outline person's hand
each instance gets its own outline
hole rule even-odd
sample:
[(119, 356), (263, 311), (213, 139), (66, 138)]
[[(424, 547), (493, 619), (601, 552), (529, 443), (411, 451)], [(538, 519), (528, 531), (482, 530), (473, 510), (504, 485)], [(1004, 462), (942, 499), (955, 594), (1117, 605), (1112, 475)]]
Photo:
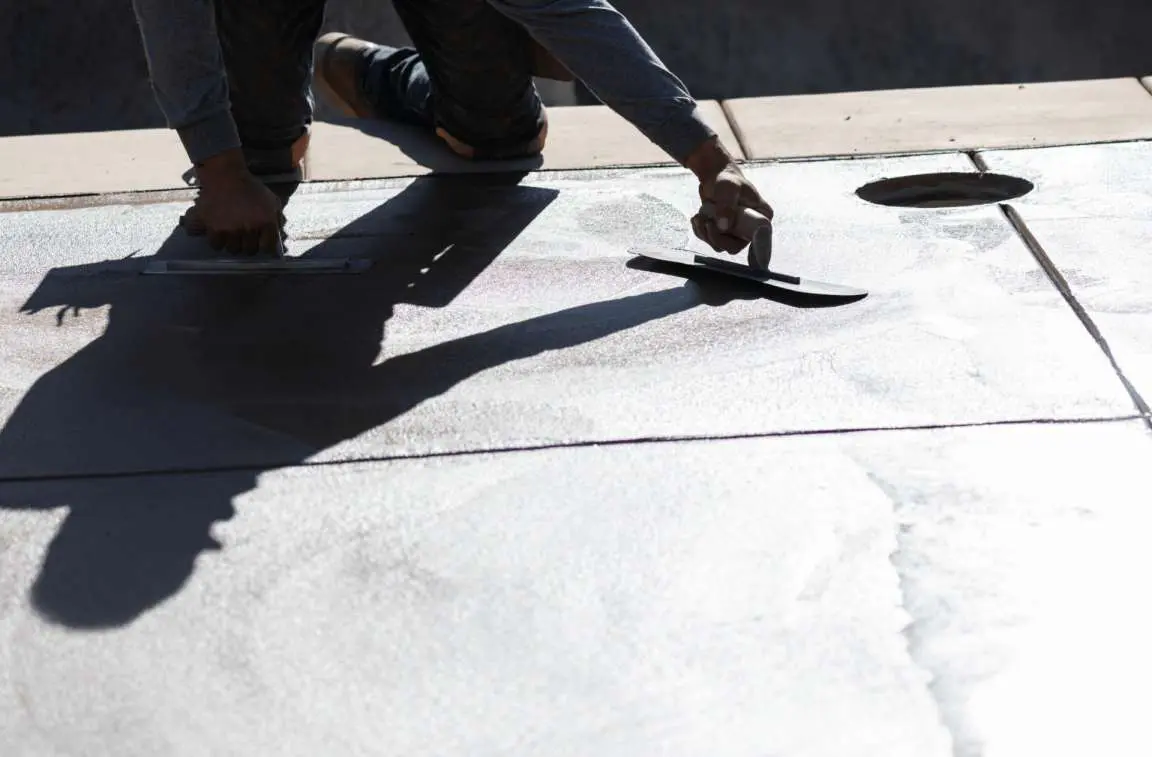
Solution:
[(697, 237), (709, 244), (715, 251), (737, 254), (748, 246), (751, 240), (742, 238), (734, 234), (742, 209), (749, 208), (758, 212), (771, 220), (774, 214), (773, 209), (743, 173), (738, 165), (717, 140), (708, 140), (689, 159), (687, 167), (695, 173), (700, 181), (699, 191), (702, 203), (711, 203), (715, 209), (710, 216), (700, 212), (692, 218), (692, 228)]
[(282, 231), (284, 220), (281, 202), (273, 192), (249, 172), (240, 151), (236, 150), (213, 157), (196, 168), (200, 191), (192, 209), (182, 223), (191, 235), (206, 235), (212, 249), (235, 255), (275, 256), (282, 251)]

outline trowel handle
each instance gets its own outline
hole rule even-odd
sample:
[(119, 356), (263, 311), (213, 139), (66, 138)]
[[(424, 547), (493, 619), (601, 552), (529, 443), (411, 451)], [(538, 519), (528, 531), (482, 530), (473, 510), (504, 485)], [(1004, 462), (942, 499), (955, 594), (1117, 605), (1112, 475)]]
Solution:
[[(749, 242), (753, 240), (758, 229), (766, 225), (771, 226), (771, 220), (762, 214), (750, 208), (742, 208), (737, 220), (736, 228), (727, 232), (732, 235)], [(716, 210), (714, 203), (705, 200), (702, 205), (701, 211), (705, 217), (715, 218)]]

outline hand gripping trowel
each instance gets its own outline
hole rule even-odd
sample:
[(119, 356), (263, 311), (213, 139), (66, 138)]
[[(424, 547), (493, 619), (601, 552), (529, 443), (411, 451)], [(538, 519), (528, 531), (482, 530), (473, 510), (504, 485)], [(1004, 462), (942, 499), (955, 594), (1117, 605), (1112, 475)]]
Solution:
[[(143, 270), (144, 274), (231, 276), (236, 275), (325, 274), (361, 273), (373, 265), (369, 259), (288, 256), (285, 247), (285, 236), (282, 230), (275, 255), (231, 257), (215, 257), (191, 259), (159, 259), (149, 261)], [(295, 155), (298, 145), (307, 148), (308, 141), (306, 137), (293, 146), (294, 160), (292, 169), (284, 170), (281, 156), (277, 153), (270, 163), (263, 151), (246, 149), (245, 154), (254, 175), (277, 194), (282, 203), (287, 203), (287, 197), (278, 187), (289, 187), (287, 195), (291, 195), (303, 179), (300, 161)], [(181, 177), (189, 187), (200, 187), (195, 167), (190, 168)], [(187, 216), (181, 218), (180, 225), (185, 226)]]
[[(372, 264), (369, 259), (309, 257), (291, 256), (286, 254), (284, 234), (281, 230), (275, 255), (232, 257), (216, 257), (185, 259), (152, 259), (147, 264), (141, 273), (155, 275), (204, 275), (213, 276), (301, 274), (327, 274), (360, 273), (370, 268)], [(185, 224), (185, 218), (181, 218), (181, 227)]]
[[(868, 291), (849, 286), (818, 281), (788, 273), (772, 270), (772, 221), (765, 216), (749, 208), (743, 208), (733, 231), (734, 235), (751, 243), (748, 252), (748, 264), (744, 265), (682, 248), (637, 247), (630, 250), (633, 254), (658, 261), (719, 272), (758, 282), (770, 287), (812, 297), (858, 300), (867, 296)], [(701, 212), (707, 217), (715, 216), (715, 206), (705, 201)]]

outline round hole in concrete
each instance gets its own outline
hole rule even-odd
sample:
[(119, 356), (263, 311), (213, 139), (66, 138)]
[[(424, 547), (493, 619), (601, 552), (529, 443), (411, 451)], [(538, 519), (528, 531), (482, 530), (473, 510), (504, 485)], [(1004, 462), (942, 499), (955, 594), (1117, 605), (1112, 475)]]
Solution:
[(1011, 176), (991, 173), (932, 173), (891, 178), (870, 183), (858, 189), (856, 194), (862, 199), (870, 203), (893, 207), (920, 208), (942, 208), (972, 206), (1005, 202), (1027, 194), (1035, 188), (1030, 181)]

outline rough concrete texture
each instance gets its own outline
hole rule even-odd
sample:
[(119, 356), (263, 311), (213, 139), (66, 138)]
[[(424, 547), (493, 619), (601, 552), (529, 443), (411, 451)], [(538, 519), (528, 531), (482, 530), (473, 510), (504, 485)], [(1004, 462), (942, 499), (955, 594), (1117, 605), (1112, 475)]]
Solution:
[[(1093, 0), (1045, 0), (1025, 4), (978, 0), (962, 3), (929, 3), (918, 0), (893, 0), (877, 7), (847, 0), (817, 0), (800, 4), (775, 0), (731, 0), (721, 3), (698, 0), (617, 0), (617, 4), (695, 94), (705, 99), (907, 87), (1135, 76), (1148, 74), (1146, 30), (1152, 25), (1152, 5), (1134, 0), (1108, 4), (1107, 13)], [(29, 0), (0, 6), (0, 47), (6, 56), (0, 70), (0, 135), (151, 127), (162, 125), (146, 81), (146, 71), (130, 3), (126, 0), (87, 0), (62, 9), (48, 0)], [(398, 45), (408, 40), (387, 0), (335, 0), (329, 4), (328, 29), (340, 29)]]
[(425, 179), (350, 192), (316, 191), (291, 207), (292, 252), (314, 256), (365, 256), (378, 261), (371, 273), (352, 277), (209, 282), (138, 277), (150, 252), (171, 258), (207, 248), (171, 231), (181, 204), (10, 214), (0, 232), (11, 272), (2, 294), (5, 332), (0, 357), (24, 378), (1, 401), (0, 474), (12, 476), (152, 470), (237, 464), (257, 465), (671, 436), (762, 433), (1035, 419), (1112, 417), (1135, 411), (1110, 365), (996, 208), (925, 211), (880, 207), (859, 201), (853, 190), (880, 176), (966, 168), (962, 155), (757, 167), (752, 175), (778, 199), (774, 253), (779, 269), (868, 288), (869, 299), (839, 308), (801, 308), (763, 300), (761, 288), (681, 278), (628, 265), (631, 244), (685, 244), (697, 186), (680, 170), (492, 178)]
[(1147, 179), (1152, 171), (1152, 143), (1137, 143), (1070, 147), (1029, 151), (994, 151), (983, 156), (993, 170), (1033, 175), (1038, 186), (1034, 193), (1013, 203), (1053, 264), (1059, 268), (1068, 288), (1082, 306), (1114, 354), (1120, 368), (1145, 400), (1152, 399), (1152, 259), (1147, 252), (1152, 248), (1152, 186)]
[(760, 287), (628, 265), (631, 243), (683, 244), (695, 187), (683, 170), (444, 178), (308, 188), (290, 206), (293, 254), (371, 256), (377, 265), (365, 276), (229, 281), (137, 276), (143, 258), (204, 254), (206, 245), (171, 232), (183, 205), (167, 202), (33, 210), (10, 205), (0, 220), (0, 753), (6, 756), (236, 754), (855, 755), (1148, 754), (1152, 744), (1141, 719), (1149, 698), (1130, 685), (1152, 674), (1148, 616), (1139, 600), (1152, 559), (1143, 545), (1152, 518), (1143, 489), (1152, 440), (1117, 372), (998, 208), (911, 210), (866, 205), (853, 191), (874, 178), (971, 167), (962, 154), (756, 167), (752, 174), (776, 205), (779, 264), (870, 288), (868, 300), (830, 309), (767, 299)]
[[(14, 757), (313, 754), (765, 755), (948, 757), (957, 754), (1078, 754), (1094, 747), (1133, 757), (1152, 749), (1142, 718), (1148, 699), (1130, 684), (1152, 674), (1148, 616), (1139, 601), (1152, 558), (1142, 546), (1152, 518), (1140, 492), (1152, 445), (1141, 423), (1131, 425), (888, 433), (814, 439), (754, 440), (551, 451), (283, 471), (261, 475), (259, 488), (220, 510), (211, 496), (234, 488), (235, 473), (75, 482), (67, 487), (96, 495), (70, 513), (15, 510), (2, 515), (7, 546), (0, 554), (0, 713), (0, 752)], [(19, 509), (58, 484), (0, 485), (0, 498)]]

